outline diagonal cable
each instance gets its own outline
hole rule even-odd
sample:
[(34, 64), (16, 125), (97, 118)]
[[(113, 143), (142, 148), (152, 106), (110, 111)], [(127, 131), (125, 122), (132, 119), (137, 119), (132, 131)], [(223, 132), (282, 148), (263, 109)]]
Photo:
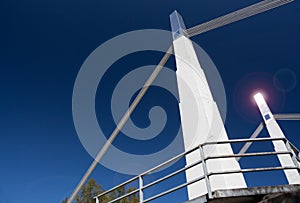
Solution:
[(228, 14), (214, 19), (204, 23), (195, 26), (186, 30), (189, 37), (195, 36), (211, 30), (216, 29), (225, 25), (253, 16), (264, 12), (283, 5), (291, 2), (295, 0), (265, 0), (260, 2), (244, 8), (233, 12)]
[(148, 79), (143, 87), (132, 103), (129, 108), (123, 116), (119, 123), (117, 125), (115, 129), (109, 137), (109, 138), (101, 149), (98, 153), (96, 157), (84, 175), (76, 187), (67, 203), (71, 203), (75, 198), (81, 188), (93, 171), (101, 159), (108, 149), (111, 144), (114, 140), (124, 125), (130, 117), (130, 116), (149, 88), (169, 58), (173, 52), (173, 46), (170, 46), (168, 50), (158, 64), (151, 75)]
[[(274, 114), (274, 118), (277, 120), (287, 120), (291, 121), (292, 120), (300, 120), (300, 114)], [(254, 139), (258, 137), (259, 133), (261, 132), (265, 125), (262, 121), (260, 124), (250, 137), (250, 139)], [(248, 142), (244, 144), (244, 145), (241, 149), (238, 154), (242, 154), (246, 153), (246, 152), (250, 147), (253, 143), (254, 142)], [(238, 161), (243, 157), (237, 157), (236, 160)]]

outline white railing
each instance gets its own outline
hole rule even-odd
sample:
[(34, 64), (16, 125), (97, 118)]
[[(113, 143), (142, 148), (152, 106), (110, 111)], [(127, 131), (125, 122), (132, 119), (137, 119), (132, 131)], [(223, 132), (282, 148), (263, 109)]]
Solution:
[[(262, 131), (264, 123), (261, 123), (249, 139), (237, 139), (225, 141), (220, 141), (203, 143), (196, 147), (178, 155), (155, 167), (123, 183), (94, 197), (96, 199), (96, 203), (113, 203), (133, 195), (138, 195), (140, 203), (146, 203), (188, 186), (201, 180), (205, 180), (207, 191), (207, 199), (213, 199), (213, 192), (211, 189), (210, 178), (211, 176), (228, 174), (239, 173), (259, 172), (266, 171), (297, 169), (300, 174), (300, 151), (291, 143), (285, 138), (257, 138), (258, 134)], [(229, 158), (235, 158), (238, 160), (243, 157), (267, 156), (272, 155), (279, 155), (281, 154), (287, 154), (291, 156), (294, 166), (290, 166), (282, 167), (284, 166), (257, 168), (251, 168), (218, 172), (208, 172), (206, 164), (207, 160)], [(184, 183), (155, 195), (144, 199), (144, 190), (150, 187), (162, 182), (199, 164), (202, 164), (203, 172), (204, 175), (191, 181)], [(201, 159), (193, 164), (183, 167), (161, 178), (155, 180), (147, 184), (143, 184), (144, 177), (154, 172), (175, 162), (196, 150), (200, 150)], [(234, 143), (245, 143), (245, 144), (240, 153), (228, 155), (212, 156), (205, 156), (204, 154), (203, 147), (210, 145), (225, 144), (232, 144)], [(266, 142), (281, 141), (285, 143), (287, 151), (280, 151), (245, 153), (251, 143), (258, 142)], [(107, 202), (101, 201), (101, 198), (119, 188), (124, 187), (129, 184), (134, 182), (138, 180), (138, 188), (121, 196)], [(300, 114), (282, 114), (273, 116), (278, 120), (300, 120)]]

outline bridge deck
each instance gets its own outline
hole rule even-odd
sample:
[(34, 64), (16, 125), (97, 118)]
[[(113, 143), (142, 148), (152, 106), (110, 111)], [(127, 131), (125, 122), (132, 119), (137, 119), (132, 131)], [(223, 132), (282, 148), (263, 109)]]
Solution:
[(280, 185), (278, 186), (269, 186), (257, 187), (237, 189), (220, 190), (213, 192), (213, 196), (212, 199), (208, 199), (207, 196), (202, 196), (193, 200), (188, 201), (185, 203), (244, 203), (260, 203), (283, 202), (296, 202), (294, 203), (300, 202), (300, 185)]

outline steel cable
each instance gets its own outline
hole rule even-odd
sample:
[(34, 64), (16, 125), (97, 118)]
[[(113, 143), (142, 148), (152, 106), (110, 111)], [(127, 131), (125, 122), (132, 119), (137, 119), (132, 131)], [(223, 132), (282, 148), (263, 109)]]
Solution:
[(216, 29), (225, 25), (241, 20), (264, 12), (280, 6), (291, 2), (295, 0), (266, 0), (255, 4), (236, 11), (228, 14), (209, 21), (195, 26), (186, 30), (189, 37), (192, 37), (203, 33), (211, 30)]

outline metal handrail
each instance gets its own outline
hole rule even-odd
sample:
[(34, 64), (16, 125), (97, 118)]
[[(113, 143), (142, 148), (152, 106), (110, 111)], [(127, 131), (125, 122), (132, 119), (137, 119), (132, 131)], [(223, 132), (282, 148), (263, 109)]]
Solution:
[(282, 167), (283, 166), (279, 167), (273, 167), (257, 168), (252, 168), (236, 170), (221, 171), (217, 172), (212, 172), (208, 173), (208, 176), (217, 175), (231, 174), (236, 173), (241, 173), (254, 172), (269, 171), (276, 170), (280, 170), (293, 169), (300, 170), (299, 167), (293, 166), (288, 166)]
[(259, 156), (271, 155), (288, 154), (292, 155), (292, 152), (288, 151), (282, 151), (280, 152), (257, 152), (253, 153), (237, 154), (224, 155), (216, 156), (210, 156), (206, 158), (205, 159), (205, 160), (214, 159), (225, 158), (242, 157)]
[(99, 197), (103, 196), (112, 192), (117, 189), (130, 183), (138, 179), (138, 176), (135, 177), (124, 182), (108, 190), (101, 193), (94, 197), (94, 199), (95, 199)]
[[(122, 199), (139, 192), (140, 199), (140, 203), (148, 202), (170, 193), (180, 189), (194, 183), (205, 179), (207, 190), (208, 198), (212, 198), (212, 192), (210, 186), (209, 177), (215, 175), (238, 173), (258, 172), (263, 171), (296, 169), (300, 173), (300, 166), (298, 162), (300, 162), (299, 156), (300, 152), (296, 147), (285, 138), (259, 138), (256, 137), (248, 139), (238, 139), (222, 141), (207, 142), (199, 145), (182, 153), (135, 177), (134, 177), (127, 181), (114, 187), (113, 188), (98, 195), (94, 197), (96, 200), (100, 197), (105, 195), (113, 191), (134, 181), (139, 181), (139, 188), (115, 199), (110, 201), (109, 203), (112, 203)], [(206, 165), (206, 161), (210, 159), (215, 159), (234, 158), (238, 159), (242, 157), (258, 156), (275, 155), (279, 155), (282, 154), (289, 154), (294, 161), (295, 166), (278, 167), (258, 168), (252, 168), (236, 170), (232, 170), (216, 172), (208, 172)], [(241, 143), (265, 142), (268, 141), (283, 141), (287, 146), (288, 151), (272, 152), (241, 153), (227, 155), (209, 156), (205, 157), (203, 151), (203, 147), (210, 145), (224, 144)], [(143, 190), (163, 181), (164, 181), (199, 164), (202, 164), (203, 170), (204, 175), (193, 180), (177, 186), (153, 196), (145, 200), (143, 198)], [(179, 169), (150, 183), (143, 185), (143, 177), (160, 169), (182, 158), (196, 150), (200, 150), (201, 158), (200, 160), (194, 163)], [(274, 115), (275, 118), (279, 120), (300, 120), (300, 114), (292, 115), (286, 114), (284, 115)], [(263, 124), (260, 124), (253, 134), (258, 135), (263, 128), (259, 127)]]
[(136, 189), (132, 191), (117, 198), (108, 202), (109, 203), (113, 203), (117, 201), (127, 197), (136, 193), (140, 190), (138, 189)]
[(163, 181), (164, 180), (165, 180), (178, 174), (191, 168), (202, 163), (202, 160), (201, 160), (199, 161), (198, 161), (192, 164), (178, 170), (168, 175), (163, 177), (148, 184), (142, 187), (144, 188), (141, 189), (145, 189), (153, 185)]
[(187, 186), (199, 181), (205, 178), (204, 174), (203, 176), (197, 178), (193, 180), (182, 184), (166, 191), (160, 193), (154, 196), (147, 199), (146, 200), (141, 202), (142, 203), (148, 202), (158, 198), (165, 195), (180, 189)]
[(239, 143), (244, 142), (256, 142), (273, 141), (281, 141), (279, 140), (284, 141), (288, 139), (284, 138), (273, 138), (269, 137), (271, 138), (261, 138), (247, 139), (249, 138), (243, 139), (233, 139), (231, 140), (219, 141), (208, 142), (198, 145), (201, 146), (211, 145), (222, 144)]
[[(184, 167), (176, 171), (139, 188), (126, 194), (119, 197), (109, 202), (112, 203), (127, 197), (138, 192), (174, 176), (195, 166), (205, 162), (211, 159), (218, 159), (231, 158), (242, 157), (257, 156), (274, 155), (287, 154), (292, 155), (292, 151), (282, 151), (278, 152), (259, 152), (255, 153), (235, 154), (226, 155), (212, 156), (205, 157), (199, 161), (192, 164)], [(204, 175), (196, 179), (160, 193), (154, 196), (140, 202), (148, 202), (175, 191), (182, 188), (211, 176), (216, 175), (239, 173), (255, 172), (277, 170), (281, 170), (296, 169), (300, 172), (300, 168), (297, 166), (291, 167), (279, 167), (257, 168), (253, 168), (236, 170), (217, 172), (208, 172), (210, 173), (204, 171)], [(285, 142), (290, 143), (286, 138), (257, 138), (253, 139), (240, 139), (224, 141), (213, 142), (209, 142), (201, 144), (165, 162), (154, 168), (156, 170), (169, 164), (200, 148), (203, 150), (203, 147), (208, 145), (225, 144), (233, 143), (250, 142), (278, 141), (280, 140)], [(156, 171), (151, 169), (146, 172), (127, 181), (119, 185), (118, 185), (111, 189), (98, 195), (93, 198), (98, 198), (107, 194), (113, 191), (118, 188), (126, 185), (154, 171)], [(293, 149), (299, 151), (294, 145), (291, 145)], [(207, 183), (208, 188), (209, 183)]]

